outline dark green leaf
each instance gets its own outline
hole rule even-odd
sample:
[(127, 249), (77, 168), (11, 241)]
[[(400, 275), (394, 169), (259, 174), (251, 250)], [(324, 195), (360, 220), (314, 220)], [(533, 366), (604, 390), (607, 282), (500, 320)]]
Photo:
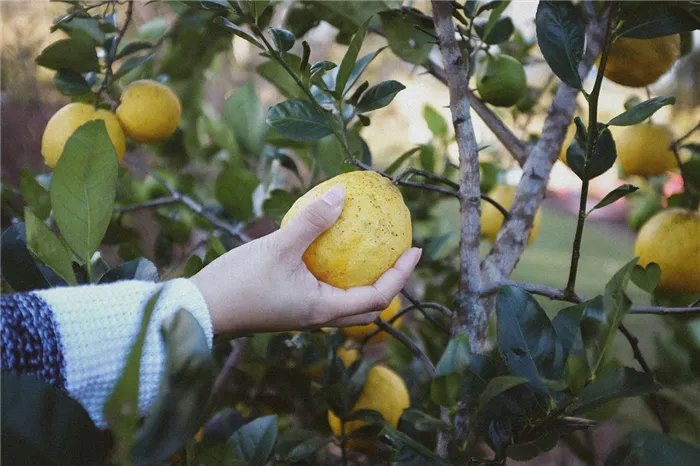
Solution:
[(54, 76), (54, 84), (59, 91), (64, 95), (69, 96), (76, 96), (83, 95), (90, 92), (91, 86), (81, 74), (71, 69), (65, 68), (57, 71), (57, 72)]
[(185, 264), (183, 274), (184, 278), (190, 278), (200, 271), (203, 267), (203, 261), (198, 255), (194, 255), (189, 258)]
[[(601, 123), (598, 123), (598, 134), (593, 149), (587, 175), (589, 180), (594, 178), (604, 173), (613, 166), (617, 156), (616, 147), (611, 131)], [(584, 179), (584, 168), (585, 154), (587, 142), (587, 133), (579, 117), (575, 120), (577, 123), (577, 132), (575, 137), (567, 151), (567, 162), (569, 166), (579, 178)]]
[(33, 215), (29, 209), (24, 210), (26, 226), (27, 246), (35, 255), (38, 258), (70, 285), (77, 285), (72, 266), (73, 254), (65, 244), (58, 238), (54, 234), (43, 222)]
[(253, 214), (253, 202), (252, 197), (253, 193), (259, 184), (258, 178), (251, 172), (242, 168), (238, 169), (228, 168), (222, 171), (217, 178), (215, 185), (215, 195), (217, 199), (226, 210), (238, 219), (244, 221), (249, 219)]
[(287, 191), (283, 190), (275, 190), (270, 193), (270, 197), (264, 202), (263, 209), (266, 216), (278, 221), (280, 221), (298, 198), (298, 196)]
[(403, 411), (401, 417), (401, 421), (410, 423), (418, 432), (435, 432), (444, 429), (448, 429), (449, 425), (441, 420), (427, 414), (419, 409), (410, 408)]
[(21, 172), (20, 183), (20, 190), (23, 198), (26, 204), (39, 219), (43, 221), (49, 216), (51, 210), (51, 206), (49, 194), (28, 170), (22, 168)]
[(628, 195), (638, 190), (638, 187), (630, 184), (626, 184), (619, 186), (610, 192), (593, 207), (588, 213), (589, 214), (594, 210), (607, 206)]
[(552, 324), (556, 331), (558, 338), (562, 345), (565, 355), (578, 354), (581, 348), (580, 321), (586, 305), (585, 303), (570, 306), (559, 311), (552, 321)]
[(258, 41), (258, 39), (246, 30), (223, 17), (219, 16), (220, 17), (215, 18), (214, 22), (224, 27), (232, 32), (232, 33), (254, 45), (262, 50), (266, 50), (265, 49), (264, 45)]
[(226, 10), (231, 8), (231, 5), (225, 0), (200, 0), (199, 5), (204, 9), (213, 9)]
[(659, 466), (663, 465), (684, 466), (697, 466), (700, 462), (700, 450), (694, 445), (667, 435), (657, 432), (636, 431), (626, 435), (605, 461), (605, 466)]
[(525, 377), (530, 380), (533, 386), (541, 390), (547, 391), (541, 379), (559, 380), (563, 375), (566, 359), (564, 349), (551, 322), (544, 311), (534, 298), (522, 289), (514, 287), (504, 287), (498, 294), (496, 304), (497, 326), (497, 339), (500, 353), (511, 374)]
[(246, 149), (250, 154), (257, 155), (261, 153), (264, 145), (268, 127), (265, 123), (265, 115), (263, 107), (251, 83), (246, 83), (227, 99), (224, 105), (223, 115), (223, 119), (230, 128), (232, 128), (236, 138)]
[(265, 466), (273, 451), (277, 436), (277, 416), (272, 415), (259, 418), (247, 424), (234, 433), (229, 441), (236, 444), (235, 458), (244, 460), (248, 466)]
[(423, 117), (428, 127), (435, 137), (443, 139), (447, 136), (448, 126), (446, 121), (441, 114), (436, 111), (433, 107), (429, 105), (425, 105), (423, 108)]
[(620, 28), (616, 33), (624, 37), (642, 39), (647, 39), (675, 34), (686, 31), (692, 31), (700, 28), (700, 12), (697, 6), (689, 2), (648, 2), (637, 4), (622, 4), (622, 17), (623, 21)]
[(350, 78), (352, 71), (355, 66), (360, 49), (365, 38), (371, 17), (370, 17), (360, 26), (352, 40), (339, 66), (334, 92), (337, 99), (340, 99), (345, 92), (346, 86)]
[(115, 60), (122, 58), (134, 53), (144, 50), (150, 49), (155, 46), (150, 42), (138, 41), (128, 43), (121, 48), (117, 54)]
[(291, 32), (284, 29), (276, 28), (270, 28), (269, 30), (274, 42), (276, 47), (279, 52), (286, 52), (290, 50), (294, 45), (296, 40), (295, 36)]
[(35, 375), (21, 375), (2, 372), (2, 463), (10, 465), (52, 465), (69, 466), (86, 464), (97, 465), (108, 465), (106, 436), (97, 428), (84, 408), (64, 391), (50, 385)]
[(104, 43), (105, 39), (105, 34), (100, 25), (97, 19), (90, 17), (75, 17), (69, 21), (61, 23), (57, 28), (64, 30), (73, 38), (78, 30), (79, 31), (91, 39), (95, 45), (100, 45)]
[(361, 97), (357, 105), (358, 111), (364, 113), (385, 107), (387, 107), (398, 93), (406, 87), (398, 81), (391, 80), (389, 81), (385, 81), (369, 88)]
[(577, 415), (585, 413), (594, 409), (612, 400), (619, 398), (645, 395), (653, 392), (661, 388), (654, 380), (651, 376), (628, 367), (622, 367), (599, 377), (589, 384), (579, 395), (574, 403), (567, 408), (566, 412), (571, 415)]
[(435, 466), (446, 466), (449, 464), (425, 446), (403, 433), (398, 431), (385, 422), (378, 436), (384, 437), (396, 451), (404, 451), (407, 447), (410, 451), (414, 452), (427, 460), (427, 464)]
[(287, 462), (298, 462), (306, 459), (315, 454), (329, 443), (329, 439), (326, 437), (313, 437), (297, 445), (289, 452), (285, 458)]
[[(373, 52), (371, 52), (359, 59), (353, 66), (343, 92), (343, 95), (347, 93), (357, 81), (366, 69), (368, 65), (372, 62), (377, 55), (383, 51), (387, 47), (383, 47)], [(334, 89), (336, 85), (337, 73), (332, 82)], [(339, 69), (335, 68), (333, 72), (339, 72)], [(335, 73), (329, 73), (325, 76), (333, 75)]]
[(630, 278), (635, 285), (641, 289), (650, 293), (654, 291), (660, 280), (661, 276), (661, 270), (658, 264), (651, 262), (645, 268), (639, 265), (635, 265), (630, 275)]
[(107, 283), (125, 280), (133, 280), (157, 282), (160, 278), (157, 269), (153, 263), (144, 258), (139, 258), (124, 263), (111, 269), (104, 274), (99, 281), (101, 283)]
[(417, 146), (408, 150), (402, 154), (388, 167), (384, 171), (387, 175), (392, 175), (414, 154), (420, 150), (424, 146), (420, 145), (422, 146)]
[(487, 385), (479, 397), (479, 407), (482, 408), (486, 406), (493, 398), (512, 388), (530, 382), (527, 378), (516, 376), (507, 375), (505, 376), (498, 376), (489, 381)]
[[(685, 187), (688, 192), (687, 194), (693, 193), (697, 196), (700, 195), (700, 157), (696, 156), (682, 164), (682, 171), (685, 176)], [(692, 205), (691, 201), (690, 205)]]
[(429, 33), (434, 34), (434, 24), (431, 18), (417, 10), (409, 8), (402, 8), (383, 11), (379, 13), (385, 35), (391, 49), (399, 58), (412, 64), (421, 65), (425, 63), (434, 45), (435, 39)]
[(515, 30), (513, 23), (510, 17), (502, 17), (497, 20), (488, 34), (488, 36), (485, 36), (486, 32), (485, 28), (488, 24), (476, 22), (473, 27), (485, 43), (492, 45), (496, 45), (506, 41), (509, 39)]
[(664, 106), (675, 104), (675, 97), (668, 97), (658, 96), (645, 101), (631, 108), (609, 121), (608, 125), (613, 126), (631, 126), (642, 122), (649, 118), (658, 110)]
[(471, 357), (471, 353), (469, 339), (466, 334), (460, 334), (453, 337), (448, 343), (436, 367), (436, 373), (430, 389), (431, 393), (431, 399), (437, 404), (444, 406), (450, 406), (455, 403), (463, 387), (465, 381), (463, 375), (468, 369)]
[(155, 56), (155, 53), (151, 53), (146, 55), (135, 57), (130, 58), (125, 61), (114, 74), (114, 79), (118, 79), (134, 69), (140, 66), (150, 60)]
[(326, 72), (336, 68), (338, 66), (330, 61), (325, 60), (316, 62), (312, 65), (310, 69), (311, 77), (311, 82), (316, 82), (316, 79), (321, 76)]
[(206, 418), (208, 412), (202, 409), (207, 403), (214, 380), (214, 361), (208, 345), (207, 336), (195, 317), (188, 310), (181, 309), (163, 322), (161, 332), (166, 353), (165, 364), (165, 373), (161, 382), (158, 395), (144, 423), (137, 432), (131, 452), (131, 458), (134, 464), (163, 464), (182, 447), (186, 440), (195, 434)]
[(539, 1), (536, 16), (536, 30), (539, 47), (545, 59), (552, 70), (563, 82), (576, 89), (582, 89), (582, 82), (578, 70), (578, 66), (583, 56), (585, 37), (585, 24), (579, 8), (570, 2), (554, 1)]
[(198, 466), (246, 466), (246, 462), (234, 458), (233, 455), (236, 447), (237, 446), (229, 443), (221, 443), (213, 445), (209, 445), (201, 451), (197, 453), (194, 459), (194, 463)]
[[(312, 141), (320, 139), (333, 133), (333, 129), (329, 121), (330, 115), (324, 114), (310, 103), (306, 101), (298, 100), (287, 100), (270, 108), (266, 121), (273, 128), (285, 136), (296, 141)], [(323, 112), (327, 113), (324, 109)]]
[(51, 44), (44, 49), (36, 59), (36, 63), (40, 66), (55, 70), (70, 69), (79, 73), (83, 73), (93, 71), (100, 71), (99, 63), (94, 44), (90, 38), (76, 36), (70, 38), (57, 41)]
[(20, 223), (12, 226), (2, 233), (0, 249), (3, 252), (0, 255), (2, 277), (12, 288), (15, 292), (24, 292), (39, 289), (49, 288), (50, 284), (36, 263), (26, 243), (25, 223)]
[(434, 172), (435, 168), (435, 148), (431, 143), (421, 145), (419, 154), (419, 158), (421, 165), (423, 169), (429, 172)]
[(346, 410), (350, 410), (355, 404), (359, 398), (364, 388), (367, 377), (370, 371), (376, 363), (363, 359), (356, 364), (354, 364), (350, 367), (348, 372), (349, 376), (345, 389), (344, 400)]
[(517, 461), (529, 461), (542, 454), (553, 449), (556, 445), (560, 436), (558, 432), (546, 432), (540, 437), (533, 441), (529, 442), (514, 444), (509, 446), (506, 451), (507, 456)]
[(440, 253), (447, 241), (455, 237), (457, 234), (456, 232), (453, 232), (442, 235), (440, 235), (433, 237), (429, 238), (425, 247), (425, 253), (427, 257), (434, 260), (440, 258)]
[(162, 291), (162, 287), (151, 297), (144, 308), (139, 330), (131, 349), (123, 371), (103, 409), (103, 415), (115, 438), (115, 449), (114, 456), (121, 462), (126, 458), (134, 440), (139, 417), (139, 411), (138, 407), (140, 366), (148, 325)]

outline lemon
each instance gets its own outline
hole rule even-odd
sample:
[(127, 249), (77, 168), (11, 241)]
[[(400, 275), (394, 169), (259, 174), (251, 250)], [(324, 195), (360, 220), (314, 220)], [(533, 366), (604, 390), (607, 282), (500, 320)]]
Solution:
[(63, 152), (66, 142), (77, 128), (90, 121), (97, 120), (103, 120), (110, 139), (120, 162), (122, 159), (126, 148), (125, 136), (115, 115), (107, 110), (97, 109), (91, 105), (83, 103), (72, 103), (63, 107), (54, 114), (46, 125), (42, 138), (41, 152), (47, 165), (54, 168)]
[(181, 107), (179, 99), (171, 89), (160, 83), (150, 80), (137, 80), (128, 85), (122, 94), (119, 106), (116, 111), (117, 117), (122, 125), (126, 134), (137, 142), (150, 143), (160, 142), (173, 134), (179, 125), (181, 113)]
[(661, 267), (661, 277), (657, 289), (662, 291), (679, 292), (700, 292), (700, 229), (700, 212), (678, 208), (669, 208), (658, 213), (646, 222), (640, 230), (635, 243), (635, 255), (639, 257), (639, 265), (645, 266), (653, 261)]
[[(481, 229), (482, 235), (489, 239), (493, 243), (495, 241), (504, 219), (502, 213), (490, 203), (482, 201)], [(510, 210), (515, 195), (516, 187), (502, 184), (495, 187), (488, 195), (507, 210)], [(535, 216), (528, 241), (528, 244), (532, 243), (538, 235), (541, 222), (541, 209), (539, 209)]]
[(521, 63), (511, 56), (505, 55), (487, 57), (481, 64), (477, 73), (477, 89), (482, 100), (493, 105), (503, 107), (509, 107), (516, 104), (525, 94), (527, 90), (527, 85), (525, 72)]
[(559, 153), (559, 160), (568, 166), (567, 155), (567, 151), (569, 147), (573, 141), (576, 134), (576, 126), (573, 122), (568, 128), (565, 138)]
[(372, 171), (357, 171), (339, 175), (316, 186), (295, 202), (282, 221), (282, 226), (299, 213), (312, 201), (326, 192), (334, 185), (341, 184), (346, 188), (346, 200), (339, 219), (313, 242), (303, 255), (303, 261), (316, 278), (333, 286), (345, 289), (353, 287), (373, 284), (411, 246), (412, 232), (410, 213), (399, 190), (387, 179)]
[[(343, 331), (347, 337), (359, 341), (363, 340), (368, 334), (374, 331), (378, 328), (376, 324), (371, 323), (366, 325), (354, 326), (343, 328)], [(380, 318), (385, 321), (388, 321), (396, 315), (401, 309), (401, 301), (399, 296), (396, 296), (391, 302), (389, 306), (380, 313)], [(373, 343), (377, 343), (385, 341), (390, 338), (389, 334), (385, 332), (380, 332), (371, 338), (369, 341)], [(393, 322), (392, 326), (397, 327), (401, 324), (402, 317)]]
[[(410, 406), (410, 397), (403, 379), (395, 372), (387, 367), (379, 365), (370, 369), (363, 389), (358, 399), (350, 412), (354, 412), (363, 409), (374, 410), (380, 413), (386, 422), (396, 428), (403, 411)], [(358, 438), (350, 438), (347, 444), (349, 448), (364, 451), (372, 450), (372, 446), (368, 442)], [(328, 415), (329, 425), (334, 435), (338, 436), (342, 435), (341, 420), (329, 410)], [(367, 425), (366, 421), (356, 420), (345, 423), (345, 435)]]
[[(677, 34), (650, 39), (620, 38), (616, 40), (608, 56), (604, 73), (605, 77), (618, 84), (630, 87), (645, 87), (655, 82), (664, 74), (669, 71), (680, 55), (680, 35)], [(597, 62), (599, 66), (600, 57)]]
[(618, 160), (626, 173), (631, 175), (650, 176), (659, 175), (675, 168), (677, 164), (674, 154), (669, 148), (673, 140), (673, 135), (669, 128), (663, 125), (647, 124), (641, 124), (628, 127), (619, 132), (615, 139), (616, 143)]
[[(337, 351), (337, 355), (343, 362), (347, 368), (360, 358), (360, 354), (359, 350), (352, 348), (340, 347)], [(320, 380), (323, 375), (324, 361), (320, 361), (312, 366), (309, 370), (311, 377), (316, 380)]]

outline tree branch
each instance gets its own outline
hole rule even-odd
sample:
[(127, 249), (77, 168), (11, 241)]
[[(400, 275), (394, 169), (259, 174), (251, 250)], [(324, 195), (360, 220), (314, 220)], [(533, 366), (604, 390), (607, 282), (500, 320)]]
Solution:
[(127, 8), (125, 20), (122, 27), (112, 41), (111, 45), (111, 49), (107, 51), (105, 74), (104, 79), (100, 86), (96, 92), (94, 97), (95, 105), (99, 105), (102, 93), (106, 90), (113, 75), (113, 71), (112, 68), (115, 57), (117, 53), (119, 44), (124, 36), (133, 16), (133, 0), (127, 0)]
[(242, 337), (229, 341), (232, 349), (225, 361), (221, 371), (215, 380), (210, 397), (209, 406), (216, 406), (221, 400), (222, 396), (226, 394), (226, 389), (234, 374), (234, 370), (242, 358), (250, 337)]
[(696, 315), (700, 315), (700, 307), (696, 304), (692, 304), (688, 307), (668, 307), (646, 306), (633, 306), (630, 312), (636, 314), (646, 314), (669, 315), (686, 315), (691, 316)]
[(179, 202), (178, 198), (174, 196), (167, 196), (163, 197), (154, 199), (140, 203), (122, 206), (118, 207), (113, 210), (114, 213), (121, 213), (130, 212), (157, 207), (164, 205), (167, 205)]
[(422, 362), (426, 371), (431, 378), (435, 376), (435, 368), (433, 364), (425, 353), (407, 336), (382, 319), (377, 318), (374, 322), (381, 330), (386, 332), (403, 344), (414, 354), (414, 356), (419, 358)]

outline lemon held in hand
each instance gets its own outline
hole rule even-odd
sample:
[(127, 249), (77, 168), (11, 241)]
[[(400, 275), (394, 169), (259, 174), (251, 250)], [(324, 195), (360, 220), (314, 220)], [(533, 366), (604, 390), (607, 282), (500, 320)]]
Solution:
[(694, 211), (678, 208), (670, 208), (657, 213), (643, 225), (639, 232), (635, 245), (635, 255), (639, 257), (639, 265), (646, 267), (651, 262), (657, 263), (661, 269), (661, 278), (657, 288), (662, 291), (700, 293), (700, 213)]
[[(630, 87), (645, 87), (655, 82), (664, 74), (669, 71), (680, 55), (680, 34), (649, 39), (620, 38), (616, 40), (608, 56), (604, 73), (605, 77), (618, 84)], [(600, 56), (596, 63), (600, 65)]]
[(647, 124), (638, 124), (624, 129), (615, 137), (618, 160), (627, 174), (645, 176), (661, 175), (667, 171), (676, 168), (677, 164), (674, 154), (669, 148), (673, 140), (673, 135), (669, 128), (663, 125)]
[(399, 190), (387, 179), (372, 171), (357, 171), (339, 175), (316, 186), (295, 202), (282, 221), (282, 227), (304, 209), (310, 202), (324, 194), (334, 185), (341, 184), (346, 190), (345, 204), (338, 220), (312, 243), (303, 255), (303, 261), (316, 278), (333, 286), (345, 289), (373, 284), (411, 246), (412, 232), (410, 213)]
[[(495, 207), (486, 201), (482, 201), (481, 230), (482, 235), (489, 239), (494, 244), (504, 219), (503, 214)], [(489, 196), (507, 210), (511, 209), (516, 190), (516, 186), (504, 185), (497, 185), (493, 190), (489, 192)], [(528, 241), (528, 245), (532, 243), (538, 235), (541, 223), (541, 209), (538, 209), (534, 219), (533, 224)]]
[(63, 107), (54, 114), (46, 125), (42, 138), (41, 152), (47, 165), (54, 169), (63, 151), (65, 144), (72, 134), (82, 125), (92, 120), (103, 120), (108, 134), (116, 152), (118, 159), (122, 160), (126, 148), (125, 136), (115, 115), (107, 110), (97, 109), (92, 105), (83, 103), (72, 103)]
[(482, 61), (477, 72), (477, 89), (482, 100), (495, 106), (505, 107), (509, 107), (516, 104), (525, 94), (527, 90), (527, 85), (525, 72), (521, 63), (511, 56), (506, 55), (490, 56)]
[[(363, 340), (368, 334), (377, 330), (378, 326), (372, 322), (372, 324), (347, 327), (343, 328), (344, 334), (349, 338), (359, 341)], [(396, 296), (391, 302), (389, 306), (381, 312), (379, 317), (383, 320), (388, 322), (392, 318), (401, 311), (401, 301), (399, 296)], [(389, 340), (390, 336), (387, 332), (379, 332), (368, 341), (372, 343), (377, 343)], [(391, 324), (394, 327), (398, 327), (401, 323), (402, 318), (400, 318)]]
[(127, 135), (137, 142), (148, 143), (155, 143), (160, 142), (173, 134), (179, 125), (181, 113), (181, 107), (179, 99), (171, 89), (160, 83), (150, 80), (138, 80), (128, 85), (122, 94), (119, 105), (116, 111), (117, 117)]

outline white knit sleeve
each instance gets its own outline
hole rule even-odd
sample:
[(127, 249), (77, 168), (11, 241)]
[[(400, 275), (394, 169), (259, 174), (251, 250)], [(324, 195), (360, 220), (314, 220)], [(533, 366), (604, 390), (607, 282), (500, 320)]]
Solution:
[(65, 360), (65, 375), (67, 392), (82, 404), (99, 427), (105, 427), (102, 410), (122, 371), (139, 330), (145, 306), (151, 297), (162, 287), (163, 291), (158, 300), (148, 327), (141, 363), (139, 397), (139, 408), (142, 413), (147, 412), (158, 391), (165, 364), (165, 350), (160, 331), (162, 321), (181, 309), (186, 309), (196, 318), (204, 330), (208, 343), (211, 349), (213, 334), (211, 319), (203, 297), (196, 286), (187, 279), (177, 279), (162, 283), (125, 281), (108, 284), (48, 289), (36, 292), (53, 310)]

